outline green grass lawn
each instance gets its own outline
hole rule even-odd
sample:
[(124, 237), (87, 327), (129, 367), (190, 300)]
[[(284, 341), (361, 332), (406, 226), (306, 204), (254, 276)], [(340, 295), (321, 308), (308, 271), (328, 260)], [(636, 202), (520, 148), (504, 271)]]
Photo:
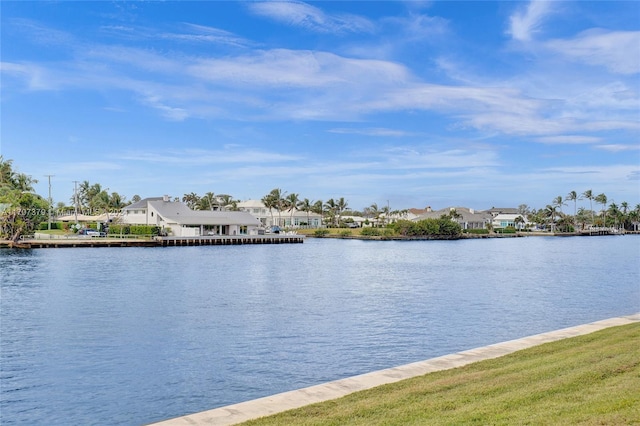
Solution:
[(352, 394), (336, 400), (315, 404), (267, 417), (242, 423), (246, 425), (444, 425), (471, 424), (485, 425), (568, 424), (603, 425), (640, 425), (640, 322), (629, 325), (610, 328), (587, 335), (545, 344), (491, 360), (483, 361), (459, 368), (437, 372)]

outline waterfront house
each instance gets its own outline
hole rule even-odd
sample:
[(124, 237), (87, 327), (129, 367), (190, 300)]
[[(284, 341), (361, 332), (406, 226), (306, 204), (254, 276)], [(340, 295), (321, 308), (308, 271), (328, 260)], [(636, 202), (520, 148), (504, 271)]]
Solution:
[(268, 228), (275, 226), (291, 228), (317, 228), (321, 226), (322, 222), (322, 217), (318, 214), (312, 212), (308, 212), (297, 209), (280, 211), (276, 208), (268, 209), (262, 201), (253, 199), (237, 203), (237, 207), (240, 211), (248, 213), (257, 219), (263, 227)]
[(529, 223), (524, 216), (518, 213), (501, 213), (492, 218), (492, 225), (494, 229), (503, 229), (508, 227), (512, 227), (521, 230), (530, 225), (530, 221)]
[(217, 235), (257, 235), (262, 223), (247, 212), (239, 211), (202, 211), (192, 210), (181, 201), (171, 201), (167, 195), (163, 197), (146, 198), (122, 209), (121, 224), (157, 226), (170, 235), (183, 237)]
[(464, 207), (450, 207), (434, 211), (429, 208), (425, 211), (415, 217), (412, 221), (417, 221), (429, 218), (436, 219), (445, 216), (451, 216), (451, 219), (459, 224), (463, 230), (472, 229), (485, 229), (487, 225), (492, 222), (492, 216), (489, 212), (476, 210)]

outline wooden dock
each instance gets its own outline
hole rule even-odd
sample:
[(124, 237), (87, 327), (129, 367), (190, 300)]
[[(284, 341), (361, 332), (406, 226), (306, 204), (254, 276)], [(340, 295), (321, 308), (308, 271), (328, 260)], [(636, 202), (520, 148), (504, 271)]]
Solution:
[(217, 236), (195, 237), (156, 237), (149, 239), (92, 237), (88, 238), (25, 239), (13, 245), (14, 248), (23, 248), (27, 249), (40, 248), (67, 248), (90, 247), (163, 247), (186, 246), (210, 246), (261, 244), (284, 244), (303, 243), (304, 235), (271, 234), (272, 235), (242, 236)]
[(280, 244), (303, 243), (304, 239), (303, 235), (272, 234), (268, 235), (246, 236), (223, 236), (189, 237), (157, 237), (158, 244), (164, 247), (175, 246), (195, 246), (218, 245), (233, 245), (256, 244)]

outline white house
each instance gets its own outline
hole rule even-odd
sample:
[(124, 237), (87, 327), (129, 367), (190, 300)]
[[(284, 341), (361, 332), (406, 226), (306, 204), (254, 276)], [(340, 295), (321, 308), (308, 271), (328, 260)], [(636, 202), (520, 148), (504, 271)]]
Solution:
[(180, 201), (170, 201), (168, 196), (163, 197), (147, 198), (126, 207), (122, 210), (121, 223), (128, 224), (158, 226), (170, 235), (179, 236), (233, 235), (256, 235), (261, 224), (256, 218), (246, 212), (238, 211), (193, 211)]
[(525, 228), (529, 223), (523, 215), (510, 213), (509, 214), (501, 213), (492, 218), (492, 225), (494, 229), (503, 229), (509, 227), (515, 228), (519, 230)]
[(270, 210), (259, 200), (248, 200), (243, 202), (237, 203), (237, 207), (240, 211), (249, 213), (254, 217), (259, 220), (263, 227), (269, 228), (273, 226), (288, 227), (294, 228), (303, 227), (307, 227), (316, 228), (321, 226), (322, 222), (322, 217), (318, 214), (312, 212), (308, 212), (296, 209), (279, 211), (278, 209), (274, 208)]

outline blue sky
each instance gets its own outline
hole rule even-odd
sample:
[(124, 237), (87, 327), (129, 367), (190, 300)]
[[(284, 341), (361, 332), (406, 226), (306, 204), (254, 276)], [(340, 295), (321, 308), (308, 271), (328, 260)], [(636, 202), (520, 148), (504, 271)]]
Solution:
[(239, 199), (260, 198), (276, 187), (312, 200), (345, 197), (352, 209), (389, 202), (392, 208), (465, 206), (478, 209), (526, 204), (539, 209), (571, 191), (605, 193), (612, 202), (640, 203), (640, 2), (393, 1), (257, 2), (172, 1), (164, 2), (51, 2), (1, 1), (1, 154), (20, 171), (40, 180), (36, 191), (47, 195), (47, 175), (52, 175), (53, 201), (70, 201), (75, 180), (92, 182), (129, 197), (215, 193), (228, 193)]

